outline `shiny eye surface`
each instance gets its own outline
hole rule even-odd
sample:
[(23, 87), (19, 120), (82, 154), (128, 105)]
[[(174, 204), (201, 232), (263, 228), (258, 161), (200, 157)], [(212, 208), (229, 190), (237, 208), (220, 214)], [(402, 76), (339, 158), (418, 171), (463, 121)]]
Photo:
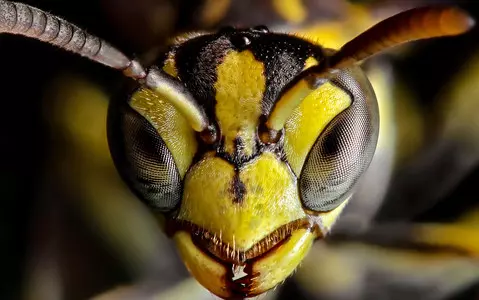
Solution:
[(371, 101), (374, 97), (374, 93), (368, 81), (358, 72), (341, 72), (336, 79), (332, 80), (332, 83), (343, 90), (348, 92), (352, 98), (351, 105), (332, 119), (316, 140), (307, 157), (299, 179), (301, 198), (306, 209), (321, 212), (329, 211), (339, 206), (350, 195), (355, 184), (363, 172), (369, 165), (373, 157), (377, 141), (379, 127), (378, 108), (375, 101)]
[(120, 174), (136, 195), (152, 209), (163, 212), (170, 211), (177, 206), (181, 198), (181, 179), (172, 154), (159, 134), (152, 124), (139, 113), (131, 108), (126, 102), (117, 106), (111, 105), (108, 119), (109, 133), (109, 141), (113, 159)]

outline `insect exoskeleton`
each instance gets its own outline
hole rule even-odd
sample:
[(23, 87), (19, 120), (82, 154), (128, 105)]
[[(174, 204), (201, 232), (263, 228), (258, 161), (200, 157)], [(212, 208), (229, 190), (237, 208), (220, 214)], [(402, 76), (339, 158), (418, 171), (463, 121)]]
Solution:
[[(270, 33), (262, 29), (225, 29), (218, 32), (180, 40), (156, 65), (184, 85), (196, 104), (178, 109), (167, 98), (141, 86), (112, 104), (109, 116), (110, 143), (114, 159), (121, 174), (142, 200), (155, 210), (168, 213), (167, 231), (175, 240), (182, 258), (193, 275), (212, 292), (224, 298), (236, 295), (253, 296), (270, 289), (282, 281), (296, 268), (316, 238), (325, 236), (348, 200), (352, 187), (372, 158), (377, 140), (378, 114), (376, 99), (368, 81), (359, 68), (355, 66), (339, 71), (311, 92), (310, 88), (315, 82), (293, 81), (299, 74), (323, 61), (331, 51), (291, 35)], [(206, 125), (201, 131), (195, 132), (186, 115), (194, 115)], [(299, 97), (304, 98), (297, 106), (293, 102)], [(243, 277), (236, 273), (243, 270)]]
[[(178, 105), (169, 94), (139, 85), (120, 100), (112, 103), (109, 128), (112, 153), (119, 171), (138, 196), (153, 209), (167, 215), (166, 230), (175, 241), (181, 256), (190, 272), (210, 291), (223, 298), (256, 296), (274, 287), (290, 275), (302, 260), (315, 239), (325, 237), (353, 193), (355, 184), (372, 159), (377, 142), (379, 122), (378, 108), (374, 91), (360, 68), (353, 64), (394, 43), (390, 39), (396, 35), (399, 41), (410, 39), (421, 30), (413, 27), (409, 33), (393, 30), (408, 19), (422, 18), (455, 20), (455, 33), (468, 27), (468, 19), (458, 10), (419, 9), (385, 21), (356, 38), (338, 51), (323, 48), (293, 35), (269, 32), (266, 27), (240, 28), (226, 27), (214, 33), (192, 34), (178, 39), (153, 67), (178, 85), (177, 90), (186, 100)], [(444, 32), (446, 28), (439, 28), (436, 33)]]
[(106, 42), (59, 18), (27, 5), (0, 0), (0, 31), (32, 37), (84, 56), (92, 60), (122, 71), (126, 76), (136, 80), (135, 86), (111, 103), (108, 118), (108, 136), (112, 157), (119, 172), (132, 191), (158, 215), (164, 217), (167, 233), (172, 237), (187, 268), (200, 283), (213, 293), (224, 298), (252, 297), (273, 288), (288, 277), (300, 263), (315, 239), (325, 237), (347, 203), (361, 174), (366, 170), (374, 154), (378, 135), (379, 117), (375, 93), (357, 63), (377, 53), (407, 41), (465, 33), (475, 23), (465, 12), (453, 7), (429, 7), (413, 9), (384, 20), (336, 50), (327, 49), (292, 35), (269, 32), (265, 26), (244, 29), (228, 27), (213, 33), (190, 34), (177, 39), (155, 65), (146, 68)]

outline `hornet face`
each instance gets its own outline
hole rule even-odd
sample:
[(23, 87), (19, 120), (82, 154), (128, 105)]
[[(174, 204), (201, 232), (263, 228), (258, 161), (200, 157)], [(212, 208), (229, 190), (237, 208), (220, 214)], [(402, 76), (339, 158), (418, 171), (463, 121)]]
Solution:
[(274, 110), (280, 111), (297, 93), (303, 83), (294, 83), (295, 77), (309, 68), (317, 65), (333, 52), (294, 36), (271, 33), (262, 27), (244, 30), (226, 29), (218, 33), (187, 36), (171, 46), (157, 66), (183, 83), (204, 110), (211, 126), (208, 130), (196, 134), (183, 114), (168, 101), (149, 89), (135, 88), (128, 98), (111, 107), (110, 122), (112, 150), (120, 172), (140, 198), (158, 212), (167, 213), (166, 231), (171, 235), (188, 270), (210, 291), (223, 298), (256, 296), (276, 286), (290, 275), (306, 255), (314, 240), (325, 236), (347, 203), (355, 183), (370, 162), (376, 146), (379, 120), (376, 99), (369, 83), (358, 67), (344, 69), (305, 97), (301, 104), (288, 112), (283, 127), (278, 130), (268, 129), (267, 119)]

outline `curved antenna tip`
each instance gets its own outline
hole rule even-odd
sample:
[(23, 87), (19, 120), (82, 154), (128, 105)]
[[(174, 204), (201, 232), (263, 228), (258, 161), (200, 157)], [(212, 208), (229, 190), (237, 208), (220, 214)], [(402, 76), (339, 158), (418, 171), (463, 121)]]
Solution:
[(440, 19), (439, 24), (443, 28), (444, 32), (450, 35), (458, 35), (466, 32), (470, 30), (475, 26), (476, 22), (474, 18), (468, 13), (462, 9), (455, 7), (450, 7), (444, 10)]
[(332, 54), (322, 63), (306, 70), (296, 77), (290, 86), (285, 89), (282, 96), (275, 104), (269, 115), (265, 125), (270, 129), (281, 130), (292, 111), (311, 91), (317, 88), (323, 83), (331, 78), (337, 70), (353, 65), (386, 50), (404, 43), (424, 39), (464, 34), (475, 26), (475, 19), (467, 12), (457, 7), (452, 6), (436, 5), (415, 8), (399, 13), (376, 24), (347, 43), (338, 51)]

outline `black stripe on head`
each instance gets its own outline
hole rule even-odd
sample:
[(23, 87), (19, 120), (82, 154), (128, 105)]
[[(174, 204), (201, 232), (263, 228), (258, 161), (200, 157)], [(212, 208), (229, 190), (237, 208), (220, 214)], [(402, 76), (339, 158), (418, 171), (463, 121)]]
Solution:
[(184, 42), (176, 51), (176, 67), (178, 71), (178, 78), (184, 83), (187, 88), (194, 96), (198, 103), (204, 107), (208, 116), (214, 116), (215, 98), (216, 92), (214, 86), (217, 80), (217, 66), (220, 64), (228, 50), (231, 49), (231, 44), (228, 40), (217, 35), (203, 35)]
[(217, 67), (223, 60), (226, 54), (230, 50), (240, 51), (245, 50), (250, 50), (258, 61), (263, 62), (265, 67), (266, 89), (263, 99), (263, 114), (267, 115), (283, 89), (291, 80), (303, 70), (306, 59), (313, 57), (318, 61), (322, 60), (325, 55), (322, 47), (313, 44), (296, 36), (285, 34), (264, 32), (252, 29), (235, 29), (227, 26), (224, 30), (220, 30), (217, 34), (209, 34), (190, 39), (174, 49), (176, 53), (175, 58), (178, 77), (204, 108), (212, 120), (215, 113), (215, 96), (216, 92), (214, 86), (217, 80)]
[(299, 38), (291, 35), (274, 33), (263, 34), (257, 42), (251, 44), (251, 49), (257, 60), (261, 61), (265, 64), (266, 90), (263, 99), (263, 114), (267, 115), (278, 98), (280, 93), (287, 83), (288, 83), (303, 70), (306, 59), (313, 56), (318, 62), (325, 56), (321, 47)]

